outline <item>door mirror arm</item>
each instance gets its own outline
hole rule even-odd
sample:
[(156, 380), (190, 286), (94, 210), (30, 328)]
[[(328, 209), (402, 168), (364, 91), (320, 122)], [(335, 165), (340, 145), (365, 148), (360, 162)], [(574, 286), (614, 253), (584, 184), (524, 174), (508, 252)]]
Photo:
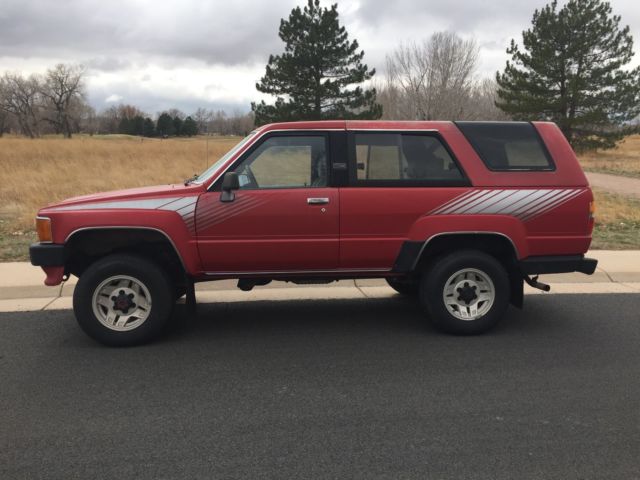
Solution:
[(240, 188), (240, 184), (238, 174), (235, 172), (226, 172), (223, 179), (222, 186), (222, 191), (220, 197), (220, 201), (226, 203), (235, 201), (235, 190), (238, 190)]

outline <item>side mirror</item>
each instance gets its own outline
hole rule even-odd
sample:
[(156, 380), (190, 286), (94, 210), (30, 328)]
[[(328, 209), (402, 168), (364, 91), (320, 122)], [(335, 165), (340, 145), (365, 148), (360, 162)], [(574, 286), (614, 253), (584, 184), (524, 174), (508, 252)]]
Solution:
[(224, 176), (222, 184), (222, 192), (220, 198), (220, 202), (230, 202), (234, 201), (235, 197), (234, 190), (238, 190), (240, 188), (239, 175), (235, 172), (227, 172)]

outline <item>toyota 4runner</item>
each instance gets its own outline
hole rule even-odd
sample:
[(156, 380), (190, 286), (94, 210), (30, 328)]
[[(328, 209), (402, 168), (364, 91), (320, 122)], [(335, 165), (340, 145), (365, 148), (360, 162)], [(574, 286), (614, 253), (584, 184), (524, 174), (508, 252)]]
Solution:
[(271, 124), (255, 130), (202, 174), (180, 184), (126, 190), (74, 198), (40, 209), (36, 222), (39, 242), (30, 247), (31, 262), (45, 270), (45, 285), (58, 285), (70, 275), (79, 277), (72, 299), (77, 322), (88, 335), (107, 345), (129, 345), (149, 341), (169, 322), (176, 299), (186, 294), (188, 304), (195, 304), (194, 282), (236, 278), (243, 291), (276, 280), (300, 283), (325, 283), (340, 279), (383, 278), (400, 294), (418, 297), (427, 317), (438, 329), (455, 334), (476, 334), (486, 331), (502, 318), (509, 304), (522, 307), (524, 281), (535, 287), (549, 290), (536, 275), (577, 271), (592, 275), (597, 261), (583, 257), (591, 242), (594, 207), (592, 192), (571, 148), (556, 124), (540, 122), (438, 122), (330, 121)]

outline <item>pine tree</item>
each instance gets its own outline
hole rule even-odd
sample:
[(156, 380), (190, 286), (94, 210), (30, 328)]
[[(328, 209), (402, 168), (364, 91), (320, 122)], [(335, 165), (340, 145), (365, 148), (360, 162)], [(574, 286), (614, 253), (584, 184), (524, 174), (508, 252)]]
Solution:
[(146, 137), (151, 137), (155, 136), (155, 127), (154, 123), (152, 119), (148, 117), (147, 116), (144, 120), (143, 131), (143, 135)]
[(182, 136), (183, 134), (182, 127), (183, 129), (183, 121), (180, 117), (176, 116), (173, 118), (173, 122), (174, 134), (177, 136)]
[(337, 3), (328, 8), (321, 8), (318, 0), (308, 0), (307, 7), (293, 9), (288, 19), (281, 19), (279, 35), (285, 44), (285, 51), (280, 55), (270, 55), (265, 75), (255, 87), (260, 91), (277, 97), (274, 105), (268, 105), (263, 101), (258, 104), (252, 103), (257, 125), (278, 121), (335, 119), (373, 119), (380, 118), (383, 109), (376, 102), (376, 89), (365, 89), (360, 85), (374, 76), (375, 70), (362, 63), (365, 51), (360, 51), (357, 40), (350, 41), (346, 30), (338, 21)]
[(556, 0), (534, 13), (531, 28), (523, 32), (522, 50), (513, 39), (507, 53), (512, 56), (503, 73), (497, 72), (498, 92), (497, 106), (519, 120), (550, 120), (557, 123), (571, 144), (578, 150), (614, 147), (616, 141), (632, 131), (627, 123), (640, 113), (640, 67), (631, 70), (622, 68), (633, 58), (633, 42), (628, 26), (620, 28), (620, 16), (613, 15), (610, 3), (599, 0), (570, 0), (559, 10)]
[(189, 137), (194, 136), (198, 134), (198, 126), (191, 116), (187, 116), (184, 121), (182, 128), (182, 134)]
[(172, 136), (175, 132), (174, 128), (173, 119), (169, 114), (165, 112), (160, 115), (157, 121), (156, 130), (157, 134), (161, 136)]

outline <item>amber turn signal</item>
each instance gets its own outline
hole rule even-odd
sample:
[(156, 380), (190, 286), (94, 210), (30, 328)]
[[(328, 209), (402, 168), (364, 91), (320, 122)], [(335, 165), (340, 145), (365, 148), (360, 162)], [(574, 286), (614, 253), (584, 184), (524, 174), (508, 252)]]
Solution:
[(52, 238), (51, 221), (49, 218), (43, 217), (36, 217), (36, 229), (39, 241), (42, 242), (52, 242)]
[(595, 217), (596, 209), (596, 205), (595, 200), (594, 200), (590, 202), (589, 206), (589, 210), (590, 218), (594, 218)]

